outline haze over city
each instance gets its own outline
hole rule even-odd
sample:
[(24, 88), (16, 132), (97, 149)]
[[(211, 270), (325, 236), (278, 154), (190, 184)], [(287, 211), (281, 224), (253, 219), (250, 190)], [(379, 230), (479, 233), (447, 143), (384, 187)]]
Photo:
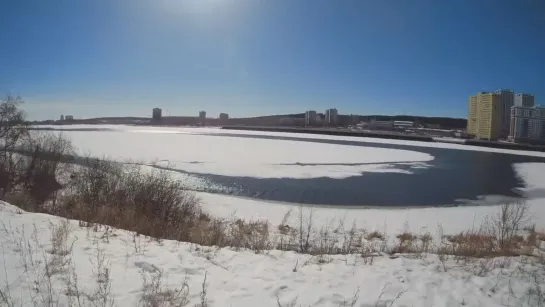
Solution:
[(105, 116), (149, 116), (152, 107), (159, 106), (169, 115), (194, 115), (203, 108), (211, 117), (227, 111), (232, 117), (295, 113), (336, 107), (344, 114), (402, 114), (432, 116), (467, 117), (467, 97), (475, 92), (507, 88), (535, 94), (538, 105), (545, 97), (545, 13), (545, 3), (541, 1), (423, 1), (286, 1), (216, 0), (186, 1), (25, 1), (2, 1), (0, 11), (6, 12), (0, 22), (0, 39), (5, 45), (0, 50), (0, 91), (24, 97), (29, 119), (55, 119), (61, 114), (72, 114), (79, 118)]

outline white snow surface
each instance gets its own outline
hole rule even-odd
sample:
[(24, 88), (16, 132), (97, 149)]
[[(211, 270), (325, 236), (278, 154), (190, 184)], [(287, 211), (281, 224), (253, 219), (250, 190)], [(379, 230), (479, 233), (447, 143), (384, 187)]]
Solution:
[[(289, 137), (293, 137), (305, 139), (340, 140), (353, 141), (365, 143), (390, 144), (423, 147), (453, 149), (488, 152), (512, 154), (530, 156), (545, 157), (545, 152), (516, 150), (465, 145), (451, 142), (429, 142), (402, 140), (389, 139), (365, 137), (337, 136), (316, 134), (298, 133), (273, 132), (244, 130), (235, 130), (221, 129), (217, 127), (160, 127), (138, 126), (114, 125), (77, 125), (65, 126), (46, 125), (37, 127), (63, 129), (78, 129), (82, 128), (91, 129), (108, 129), (116, 131), (120, 131), (140, 133), (167, 134), (213, 134), (246, 135)], [(70, 130), (64, 133), (71, 133)]]
[[(368, 208), (306, 205), (302, 207), (294, 204), (260, 200), (215, 194), (197, 192), (197, 196), (201, 198), (203, 206), (207, 211), (218, 217), (230, 218), (234, 217), (249, 220), (267, 220), (275, 227), (283, 222), (284, 217), (290, 211), (288, 225), (297, 225), (297, 218), (301, 207), (305, 218), (311, 214), (314, 225), (319, 228), (325, 225), (343, 225), (345, 230), (349, 231), (354, 224), (358, 228), (385, 233), (395, 241), (395, 236), (406, 231), (421, 234), (429, 233), (436, 237), (440, 235), (439, 227), (447, 234), (455, 234), (472, 229), (478, 230), (487, 216), (498, 213), (499, 207), (495, 205), (487, 205), (448, 207), (409, 208)], [(545, 198), (526, 200), (529, 207), (531, 222), (536, 224), (537, 229), (545, 230)], [(497, 204), (496, 201), (489, 202)]]
[[(125, 307), (144, 306), (141, 301), (144, 296), (143, 275), (149, 279), (162, 273), (162, 290), (151, 297), (157, 299), (182, 286), (185, 280), (188, 286), (188, 306), (200, 306), (203, 283), (206, 290), (206, 306), (235, 306), (239, 307), (278, 306), (277, 300), (284, 306), (350, 306), (351, 299), (356, 298), (353, 306), (368, 307), (434, 306), (439, 307), (478, 306), (482, 307), (509, 306), (539, 306), (538, 293), (544, 290), (544, 268), (527, 257), (499, 258), (466, 263), (447, 260), (443, 266), (435, 255), (424, 255), (420, 258), (405, 255), (392, 259), (385, 255), (377, 256), (371, 264), (365, 264), (360, 255), (331, 256), (331, 262), (319, 263), (316, 257), (291, 252), (267, 251), (257, 254), (251, 251), (213, 248), (171, 241), (159, 242), (142, 237), (135, 237), (130, 232), (114, 229), (106, 232), (103, 228), (95, 231), (79, 227), (77, 221), (70, 221), (67, 243), (71, 247), (71, 253), (54, 254), (50, 241), (52, 225), (59, 225), (62, 219), (54, 216), (23, 212), (6, 203), (0, 203), (1, 236), (0, 289), (12, 298), (15, 306), (68, 306), (67, 295), (67, 274), (76, 275), (79, 290), (91, 296), (98, 285), (111, 285), (109, 298), (116, 306)], [(97, 262), (99, 251), (103, 255), (109, 278), (98, 274)], [(31, 303), (33, 297), (39, 300), (50, 297), (54, 300), (52, 305)], [(49, 278), (44, 278), (45, 263), (56, 269)]]
[(411, 172), (395, 167), (398, 163), (408, 164), (416, 168), (427, 167), (426, 161), (434, 160), (432, 155), (416, 151), (352, 146), (281, 140), (260, 139), (206, 135), (198, 135), (190, 133), (150, 133), (156, 130), (137, 130), (133, 128), (126, 131), (107, 132), (103, 131), (66, 131), (62, 133), (70, 138), (80, 154), (119, 160), (129, 160), (147, 164), (154, 163), (191, 173), (264, 178), (310, 178), (327, 177), (340, 179), (360, 175), (364, 172)]

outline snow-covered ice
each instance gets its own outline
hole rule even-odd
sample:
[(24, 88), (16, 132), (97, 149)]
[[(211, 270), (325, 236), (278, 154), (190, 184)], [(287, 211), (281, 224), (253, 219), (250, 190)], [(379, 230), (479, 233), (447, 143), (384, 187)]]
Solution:
[(207, 135), (160, 133), (130, 133), (122, 131), (109, 132), (101, 131), (67, 131), (63, 133), (69, 137), (81, 155), (103, 156), (118, 160), (130, 160), (145, 163), (155, 163), (192, 173), (263, 178), (316, 178), (320, 177), (341, 178), (360, 175), (364, 172), (409, 172), (400, 168), (396, 168), (396, 163), (411, 164), (417, 167), (426, 167), (426, 161), (434, 160), (432, 155), (416, 151), (352, 146), (292, 141), (245, 138)]
[[(157, 241), (135, 236), (125, 231), (100, 229), (96, 232), (79, 227), (77, 221), (70, 221), (67, 246), (71, 246), (71, 253), (53, 253), (50, 238), (52, 225), (59, 225), (62, 219), (54, 216), (19, 211), (11, 205), (0, 203), (1, 232), (0, 289), (12, 298), (16, 306), (67, 306), (67, 296), (75, 293), (73, 285), (68, 292), (67, 284), (77, 276), (78, 291), (87, 293), (83, 296), (92, 297), (96, 290), (110, 282), (110, 294), (104, 296), (120, 307), (142, 306), (142, 298), (152, 300), (167, 297), (177, 288), (183, 288), (182, 294), (187, 293), (188, 306), (201, 306), (203, 285), (206, 293), (206, 306), (227, 306), (248, 307), (285, 306), (349, 306), (372, 307), (431, 306), (438, 307), (479, 306), (484, 307), (507, 306), (540, 306), (545, 279), (543, 266), (526, 257), (489, 259), (466, 263), (447, 260), (443, 266), (436, 255), (390, 257), (386, 255), (377, 256), (370, 265), (360, 255), (332, 256), (325, 262), (313, 256), (280, 251), (265, 251), (259, 254), (251, 251), (237, 251), (226, 248), (220, 249), (170, 241)], [(47, 300), (49, 294), (59, 305), (33, 304), (31, 298)], [(152, 291), (151, 281), (161, 273), (160, 291)], [(46, 262), (51, 273), (51, 280), (44, 275)], [(103, 269), (99, 269), (97, 264), (103, 255)], [(143, 286), (144, 276), (148, 281), (148, 287)]]
[[(501, 153), (541, 157), (545, 157), (545, 152), (529, 151), (494, 148), (467, 145), (450, 142), (427, 142), (389, 139), (365, 137), (337, 136), (316, 134), (300, 133), (271, 132), (244, 130), (228, 130), (215, 127), (192, 128), (184, 127), (147, 127), (135, 126), (113, 125), (74, 125), (70, 126), (36, 126), (39, 127), (61, 129), (78, 129), (82, 128), (93, 129), (107, 129), (117, 131), (140, 133), (167, 134), (213, 134), (246, 135), (265, 136), (292, 137), (305, 139), (342, 140), (366, 143), (386, 144), (403, 145), (421, 147), (439, 148)], [(69, 130), (64, 133), (71, 133)]]

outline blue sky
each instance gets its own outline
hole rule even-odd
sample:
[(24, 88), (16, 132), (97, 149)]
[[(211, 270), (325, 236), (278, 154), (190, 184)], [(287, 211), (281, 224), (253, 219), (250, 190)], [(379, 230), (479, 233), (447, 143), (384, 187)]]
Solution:
[(410, 0), (338, 0), (115, 0), (17, 0), (0, 1), (0, 92), (22, 96), (27, 101), (25, 108), (31, 119), (57, 118), (61, 114), (72, 114), (76, 117), (117, 116), (150, 116), (152, 107), (160, 106), (170, 115), (195, 115), (203, 108), (211, 117), (227, 111), (233, 117), (301, 112), (311, 108), (320, 111), (336, 106), (341, 114), (403, 114), (466, 117), (468, 96), (478, 91), (511, 88), (518, 92), (536, 93), (536, 103), (545, 104), (545, 2), (541, 0)]

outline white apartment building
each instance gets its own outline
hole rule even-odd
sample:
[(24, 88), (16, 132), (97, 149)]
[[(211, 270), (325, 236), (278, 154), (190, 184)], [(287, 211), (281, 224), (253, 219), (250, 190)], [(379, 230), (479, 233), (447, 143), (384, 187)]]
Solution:
[(511, 109), (510, 132), (509, 139), (515, 142), (545, 142), (545, 108), (533, 106), (529, 107), (519, 106), (515, 105)]
[(535, 104), (535, 96), (531, 94), (523, 93), (517, 93), (515, 96), (515, 101), (514, 105), (516, 106), (525, 107), (533, 107)]

